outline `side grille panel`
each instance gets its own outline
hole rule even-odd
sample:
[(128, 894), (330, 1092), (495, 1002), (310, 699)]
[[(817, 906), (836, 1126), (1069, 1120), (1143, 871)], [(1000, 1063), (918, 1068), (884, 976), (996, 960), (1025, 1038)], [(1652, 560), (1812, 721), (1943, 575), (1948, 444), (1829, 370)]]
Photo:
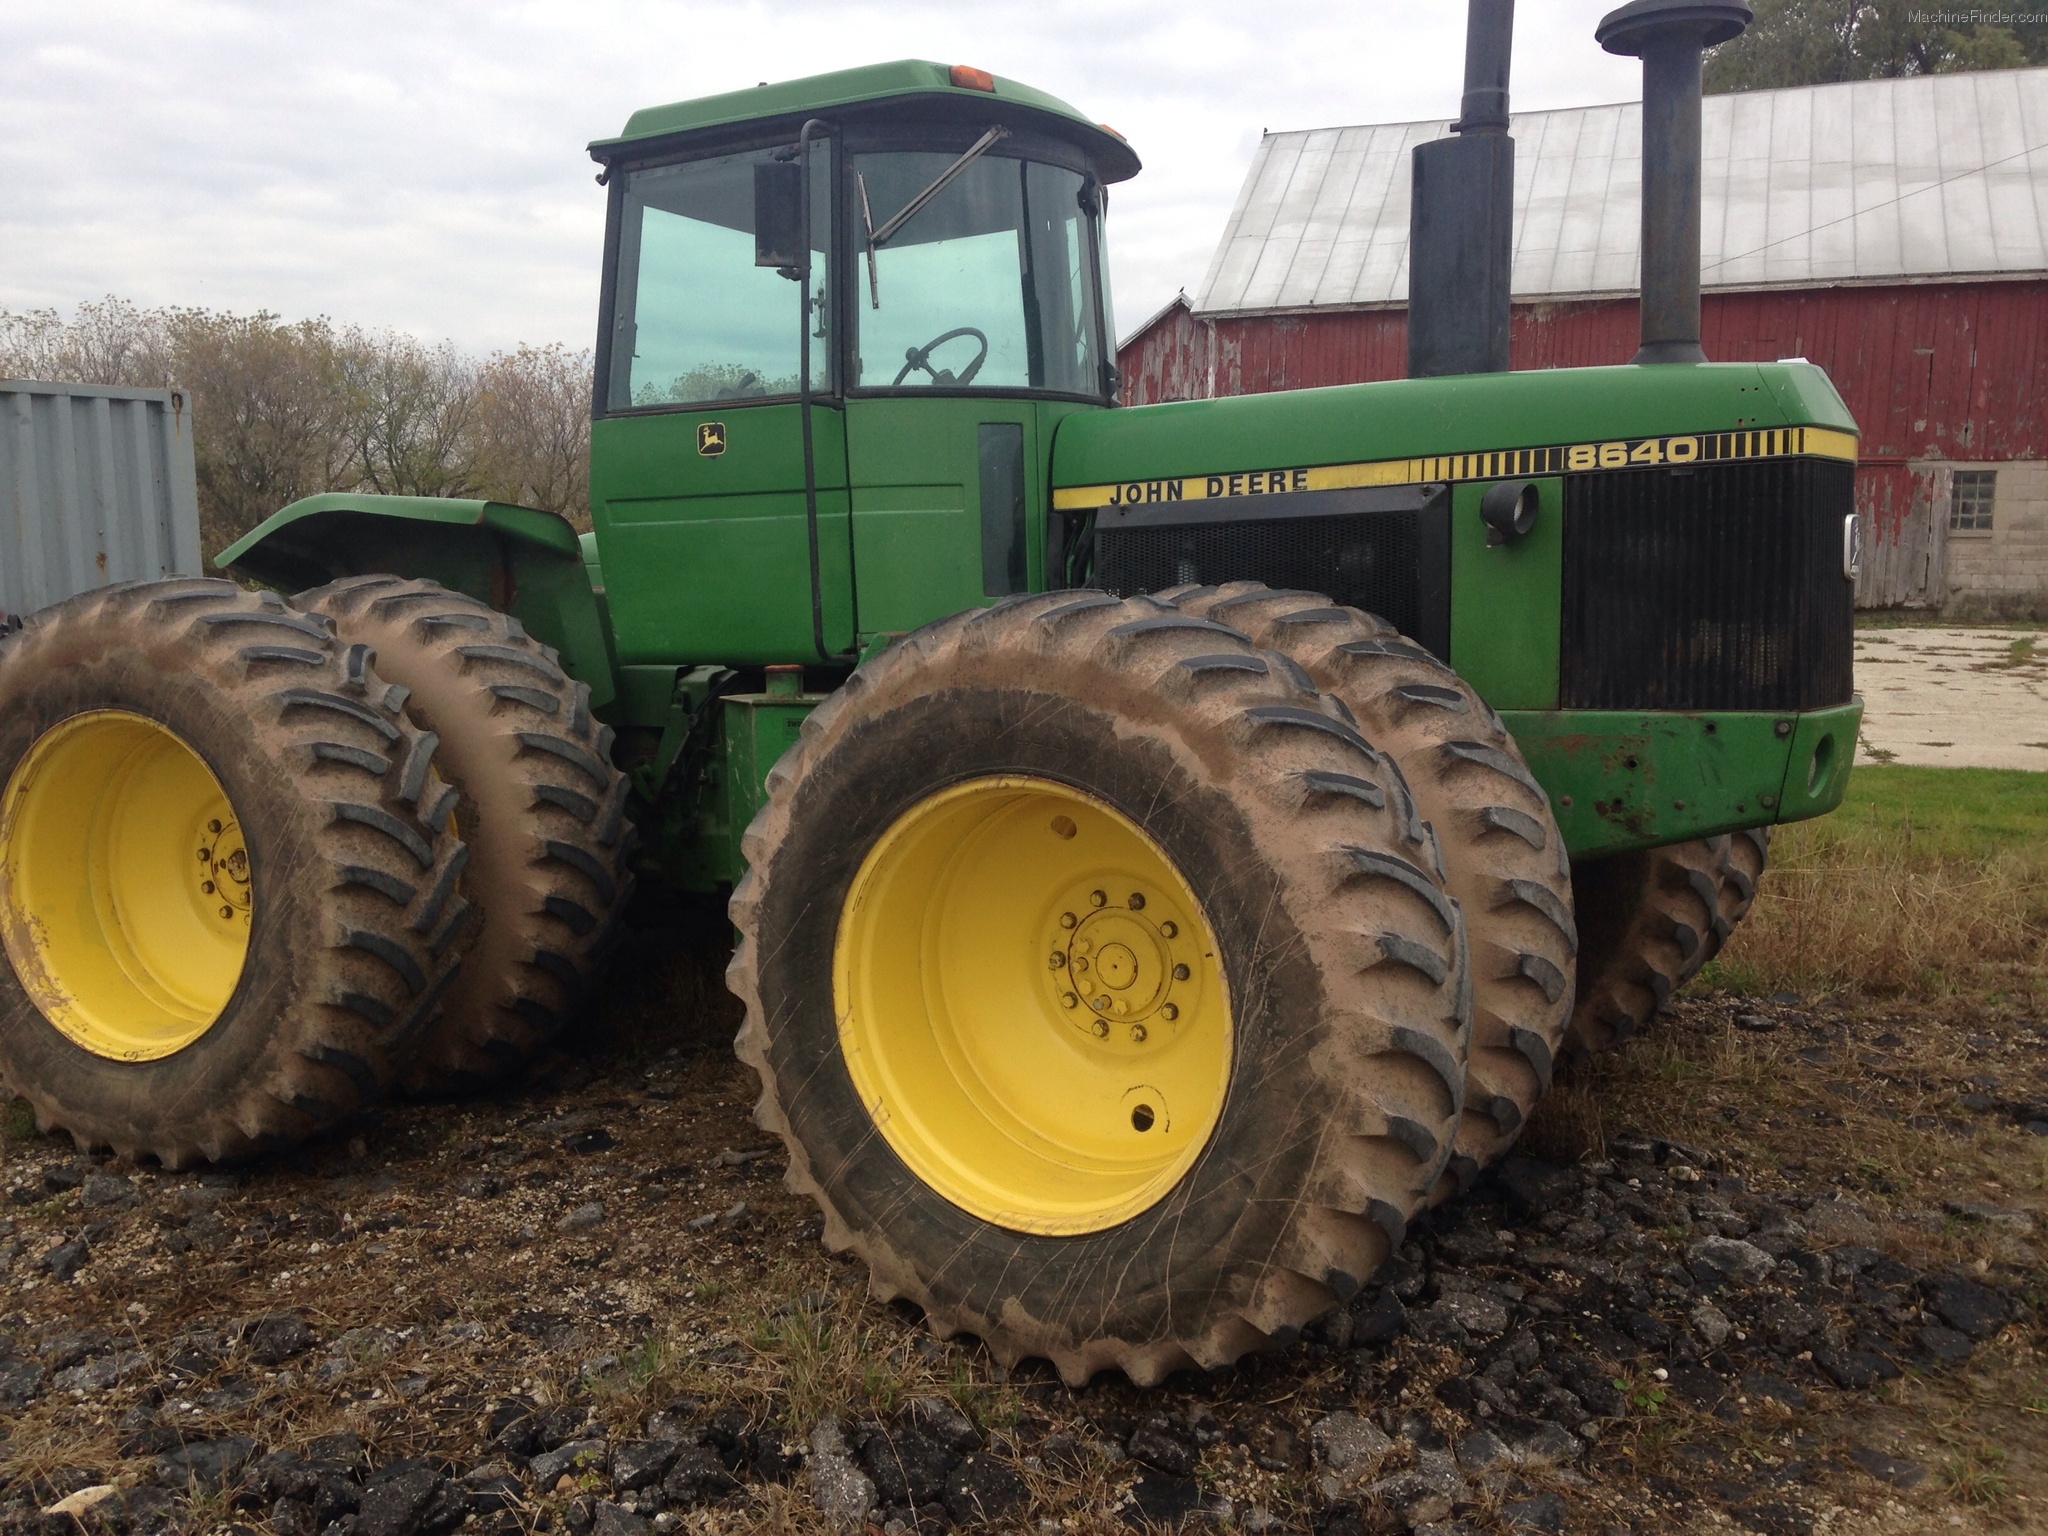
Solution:
[[(1093, 584), (1123, 597), (1188, 583), (1217, 584), (1250, 578), (1275, 588), (1313, 591), (1382, 617), (1439, 656), (1447, 655), (1449, 632), (1449, 498), (1432, 486), (1426, 495), (1406, 492), (1404, 509), (1349, 511), (1367, 501), (1366, 492), (1312, 493), (1267, 498), (1254, 510), (1195, 503), (1165, 510), (1133, 509), (1130, 517), (1105, 516), (1097, 525)], [(1314, 515), (1274, 515), (1298, 507), (1315, 506)]]
[(1843, 520), (1853, 511), (1853, 465), (1828, 460), (1797, 459), (1709, 465), (1686, 471), (1640, 470), (1566, 476), (1564, 484), (1565, 540), (1562, 605), (1560, 704), (1565, 708), (1668, 710), (1800, 710), (1841, 704), (1852, 696), (1853, 584), (1842, 573)]

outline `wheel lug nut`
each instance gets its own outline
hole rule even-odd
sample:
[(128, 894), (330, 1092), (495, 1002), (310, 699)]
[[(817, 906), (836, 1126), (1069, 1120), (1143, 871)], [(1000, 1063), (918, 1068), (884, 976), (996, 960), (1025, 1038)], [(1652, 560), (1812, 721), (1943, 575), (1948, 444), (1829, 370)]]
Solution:
[(1090, 905), (1096, 908), (1100, 908), (1106, 905), (1107, 897), (1104, 891), (1098, 889), (1091, 892), (1089, 898)]
[(1107, 1021), (1097, 1018), (1093, 1023), (1093, 1032), (1097, 1038), (1106, 1038), (1109, 1032), (1109, 1027)]
[(220, 914), (223, 919), (231, 918), (233, 914), (231, 906), (223, 905), (220, 909)]
[(215, 883), (209, 880), (202, 882), (201, 887), (202, 893), (211, 895), (215, 892)]
[(1159, 925), (1159, 930), (1163, 937), (1170, 939), (1176, 937), (1178, 932), (1177, 924), (1170, 920), (1166, 920)]
[(1069, 912), (1063, 912), (1059, 920), (1059, 924), (1062, 928), (1071, 930), (1077, 926), (1078, 920), (1076, 914)]
[(1074, 958), (1073, 965), (1074, 969), (1078, 971), (1085, 971), (1089, 969), (1089, 961), (1085, 956)]
[(1141, 1022), (1130, 1026), (1130, 1038), (1135, 1043), (1142, 1043), (1147, 1039), (1148, 1031)]
[(1132, 910), (1143, 910), (1146, 904), (1146, 899), (1142, 893), (1134, 891), (1129, 898), (1127, 905)]
[(1188, 965), (1183, 963), (1174, 965), (1172, 969), (1172, 976), (1177, 981), (1185, 981), (1190, 979), (1191, 971)]
[(1071, 1009), (1077, 1007), (1079, 1002), (1078, 996), (1073, 992), (1069, 991), (1062, 994), (1062, 1002), (1064, 1007)]
[(1163, 1018), (1170, 1022), (1176, 1021), (1180, 1014), (1177, 1005), (1170, 1002), (1163, 1005), (1160, 1011)]
[(207, 824), (207, 831), (211, 834), (219, 834), (222, 830), (222, 823), (218, 820), (209, 820)]

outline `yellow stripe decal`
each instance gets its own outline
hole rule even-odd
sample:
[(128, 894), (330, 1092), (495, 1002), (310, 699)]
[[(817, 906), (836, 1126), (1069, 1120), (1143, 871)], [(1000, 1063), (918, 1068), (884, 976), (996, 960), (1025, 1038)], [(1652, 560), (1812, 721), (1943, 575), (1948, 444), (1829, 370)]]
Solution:
[(1056, 510), (1084, 510), (1098, 507), (1398, 485), (1540, 477), (1609, 469), (1794, 456), (1813, 456), (1856, 462), (1857, 438), (1853, 433), (1818, 427), (1804, 427), (1678, 435), (1330, 465), (1287, 467), (1055, 489), (1053, 503)]

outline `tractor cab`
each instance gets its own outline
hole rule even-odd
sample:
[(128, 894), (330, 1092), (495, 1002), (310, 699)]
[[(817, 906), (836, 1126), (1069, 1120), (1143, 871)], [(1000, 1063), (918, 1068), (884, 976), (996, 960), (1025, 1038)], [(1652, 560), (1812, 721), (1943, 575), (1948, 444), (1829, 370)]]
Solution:
[(1111, 403), (1116, 377), (1102, 226), (1107, 184), (1135, 175), (1139, 163), (1124, 140), (1051, 97), (974, 69), (903, 61), (638, 112), (621, 137), (592, 145), (610, 192), (594, 410), (592, 510), (622, 666), (714, 656), (730, 664), (850, 661), (863, 639), (1044, 585), (1044, 463), (1060, 417)]

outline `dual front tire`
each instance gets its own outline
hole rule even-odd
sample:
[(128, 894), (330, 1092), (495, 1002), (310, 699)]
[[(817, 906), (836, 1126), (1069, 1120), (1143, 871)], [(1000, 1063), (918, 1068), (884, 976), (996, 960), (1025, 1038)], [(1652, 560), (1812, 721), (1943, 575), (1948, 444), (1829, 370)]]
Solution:
[[(1684, 850), (1631, 861), (1634, 884), (1595, 893), (1633, 916), (1582, 935), (1574, 875), (1546, 798), (1498, 717), (1454, 672), (1381, 621), (1313, 595), (1238, 583), (1122, 600), (1094, 591), (1035, 594), (928, 626), (869, 662), (810, 716), (743, 841), (748, 870), (730, 905), (740, 938), (728, 979), (747, 1007), (738, 1049), (762, 1082), (755, 1117), (788, 1146), (791, 1185), (821, 1206), (827, 1244), (865, 1259), (876, 1296), (914, 1302), (940, 1334), (977, 1334), (1003, 1362), (1043, 1356), (1072, 1384), (1114, 1367), (1141, 1384), (1284, 1344), (1374, 1274), (1417, 1214), (1459, 1190), (1514, 1143), (1574, 1036), (1575, 980), (1590, 962), (1598, 1010), (1658, 942), (1682, 981), (1739, 918), (1761, 870), (1762, 838), (1716, 839), (1707, 850), (1713, 884), (1677, 874)], [(1704, 902), (1695, 939), (1671, 915), (1678, 888)]]
[(1464, 913), (1448, 893), (1434, 832), (1415, 815), (1401, 770), (1298, 665), (1231, 626), (1154, 599), (1059, 592), (1023, 598), (921, 630), (867, 665), (811, 716), (745, 840), (749, 869), (731, 904), (741, 937), (729, 978), (748, 1008), (738, 1047), (764, 1085), (756, 1116), (788, 1143), (792, 1182), (823, 1207), (827, 1241), (866, 1259), (877, 1294), (915, 1301), (941, 1333), (974, 1332), (1004, 1360), (1043, 1355), (1072, 1383), (1114, 1366), (1141, 1383), (1283, 1343), (1374, 1274), (1444, 1174), (1464, 1106), (1471, 1011)]

